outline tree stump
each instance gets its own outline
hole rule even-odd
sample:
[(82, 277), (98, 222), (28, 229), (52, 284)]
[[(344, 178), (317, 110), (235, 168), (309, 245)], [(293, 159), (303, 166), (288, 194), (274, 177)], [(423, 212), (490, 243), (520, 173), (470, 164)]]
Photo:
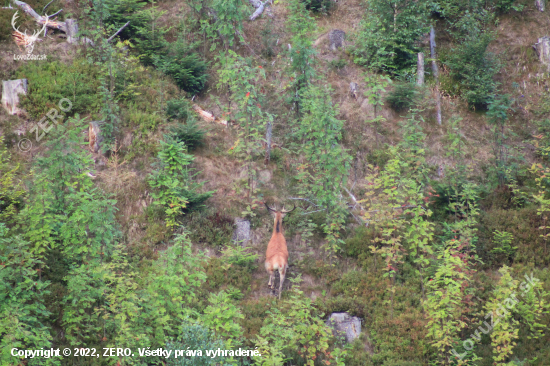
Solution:
[(19, 79), (15, 80), (2, 81), (2, 100), (1, 98), (2, 105), (7, 112), (12, 115), (16, 115), (22, 111), (19, 107), (19, 94), (27, 94), (28, 88), (28, 83), (27, 79)]
[(345, 32), (341, 30), (336, 29), (329, 31), (329, 46), (330, 50), (335, 51), (339, 48), (344, 46)]
[(66, 31), (67, 37), (67, 42), (71, 44), (74, 43), (78, 43), (79, 39), (77, 36), (78, 32), (78, 25), (77, 20), (71, 19), (66, 19), (66, 25), (67, 33)]
[(535, 5), (539, 11), (544, 12), (545, 8), (545, 0), (535, 0)]
[(417, 85), (419, 85), (420, 86), (424, 84), (424, 55), (421, 51), (419, 54), (418, 52), (417, 71)]
[(539, 57), (540, 62), (547, 66), (549, 71), (550, 71), (550, 37), (546, 36), (539, 38), (537, 43), (534, 46)]
[(101, 131), (99, 125), (99, 121), (93, 121), (89, 123), (89, 150), (95, 153), (98, 153), (100, 149), (100, 144), (103, 140), (103, 137), (101, 135)]
[(351, 343), (354, 339), (358, 338), (361, 333), (361, 320), (357, 317), (353, 317), (346, 312), (341, 312), (339, 313), (332, 313), (326, 322), (326, 325), (332, 328), (333, 335), (339, 337), (344, 337), (347, 343)]
[(354, 82), (350, 82), (350, 95), (355, 99), (359, 98), (358, 97), (357, 90), (358, 84)]

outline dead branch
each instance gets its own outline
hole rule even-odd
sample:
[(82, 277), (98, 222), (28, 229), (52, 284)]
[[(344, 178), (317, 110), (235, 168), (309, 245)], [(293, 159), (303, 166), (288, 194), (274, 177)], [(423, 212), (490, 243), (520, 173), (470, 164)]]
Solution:
[(130, 24), (130, 21), (129, 21), (121, 27), (117, 32), (107, 39), (107, 42), (109, 42), (113, 40), (114, 38), (115, 37), (125, 28)]
[(42, 12), (45, 13), (45, 11), (50, 4), (54, 2), (52, 1), (56, 1), (55, 0), (51, 0), (48, 4), (47, 3), (45, 7), (44, 7)]
[(261, 15), (264, 10), (265, 6), (269, 0), (267, 0), (263, 2), (250, 0), (251, 4), (257, 8), (255, 12), (249, 17), (249, 20), (252, 21), (254, 20)]
[[(41, 16), (32, 9), (29, 5), (22, 1), (14, 0), (15, 5), (19, 6), (23, 11), (34, 18), (36, 22), (42, 25), (46, 24), (47, 27), (60, 30), (66, 33), (67, 31), (66, 23), (54, 20), (48, 19), (52, 16)], [(58, 11), (55, 15), (59, 13)]]

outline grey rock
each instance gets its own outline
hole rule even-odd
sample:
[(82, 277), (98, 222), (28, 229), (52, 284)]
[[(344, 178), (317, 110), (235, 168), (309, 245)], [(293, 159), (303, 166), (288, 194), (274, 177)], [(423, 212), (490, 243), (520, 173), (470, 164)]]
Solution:
[(345, 34), (345, 32), (341, 30), (336, 29), (329, 31), (329, 46), (330, 50), (335, 51), (339, 48), (344, 46)]
[(236, 228), (235, 229), (232, 237), (232, 241), (234, 244), (238, 244), (244, 247), (251, 239), (250, 221), (242, 218), (235, 218), (235, 224)]
[(344, 337), (347, 343), (351, 343), (354, 339), (358, 338), (361, 333), (361, 320), (357, 317), (353, 317), (349, 314), (345, 312), (341, 312), (337, 313), (332, 313), (326, 322), (326, 325), (332, 328), (333, 335), (339, 337)]

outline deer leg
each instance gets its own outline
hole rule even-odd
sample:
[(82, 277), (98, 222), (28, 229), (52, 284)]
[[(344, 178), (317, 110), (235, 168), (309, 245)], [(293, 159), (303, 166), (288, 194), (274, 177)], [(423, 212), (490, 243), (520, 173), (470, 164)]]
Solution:
[(270, 276), (269, 279), (268, 287), (271, 288), (275, 287), (274, 286), (274, 271), (272, 270), (268, 270), (269, 276)]
[(279, 295), (279, 299), (280, 301), (283, 285), (285, 279), (287, 266), (283, 266), (283, 267), (279, 269), (280, 278)]

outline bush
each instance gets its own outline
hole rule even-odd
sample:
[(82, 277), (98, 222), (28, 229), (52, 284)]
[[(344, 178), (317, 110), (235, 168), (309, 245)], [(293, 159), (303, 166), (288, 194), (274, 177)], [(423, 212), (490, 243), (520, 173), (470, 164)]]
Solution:
[[(100, 96), (97, 91), (100, 83), (99, 73), (97, 67), (89, 63), (84, 59), (76, 59), (70, 66), (57, 61), (43, 63), (39, 62), (29, 62), (22, 66), (16, 73), (16, 78), (28, 78), (29, 93), (21, 98), (21, 105), (33, 118), (40, 119), (52, 108), (56, 108), (60, 113), (66, 113), (69, 117), (76, 113), (83, 114), (96, 112), (100, 104)], [(63, 98), (68, 98), (72, 104), (71, 110), (67, 112), (61, 112), (57, 104)], [(68, 105), (64, 103), (65, 108)]]
[(197, 324), (184, 324), (182, 328), (180, 335), (177, 340), (171, 340), (166, 343), (166, 349), (172, 352), (173, 355), (176, 350), (202, 350), (203, 354), (203, 357), (181, 357), (177, 358), (173, 357), (168, 358), (167, 363), (168, 366), (212, 366), (223, 364), (224, 358), (220, 356), (214, 357), (206, 357), (205, 350), (216, 350), (219, 348), (224, 349), (226, 348), (223, 341), (216, 338), (214, 334), (205, 327)]
[(391, 108), (398, 112), (402, 112), (407, 110), (416, 104), (418, 97), (418, 93), (415, 84), (405, 82), (407, 83), (402, 83), (396, 84), (395, 88), (390, 92), (386, 98), (386, 100), (389, 104)]
[(314, 12), (324, 13), (328, 13), (331, 9), (333, 5), (333, 0), (303, 0), (303, 1), (306, 5), (306, 9), (310, 10)]
[(186, 124), (179, 124), (171, 128), (170, 132), (172, 133), (173, 138), (181, 142), (184, 142), (190, 151), (194, 150), (198, 147), (203, 145), (203, 141), (205, 133), (205, 131), (200, 128), (195, 118), (189, 118)]
[(234, 264), (252, 270), (256, 267), (255, 263), (259, 255), (246, 252), (248, 248), (237, 245), (227, 245), (225, 249), (222, 252), (222, 259), (226, 262), (230, 264)]
[(346, 66), (347, 62), (343, 59), (335, 59), (337, 60), (333, 60), (329, 61), (328, 65), (330, 69), (336, 70), (340, 70), (344, 68)]
[(169, 45), (167, 54), (154, 57), (154, 64), (158, 69), (167, 75), (172, 77), (177, 85), (185, 91), (191, 94), (196, 94), (203, 90), (206, 83), (207, 77), (206, 71), (207, 69), (207, 63), (196, 54), (191, 52), (191, 47), (188, 46), (182, 38)]
[(179, 99), (175, 99), (167, 101), (166, 114), (169, 119), (186, 120), (189, 114), (189, 107), (190, 103), (186, 99), (183, 98)]
[(459, 92), (468, 103), (470, 107), (477, 109), (486, 109), (494, 94), (498, 85), (494, 78), (495, 74), (499, 71), (500, 63), (496, 55), (487, 51), (487, 47), (493, 39), (493, 35), (489, 33), (484, 33), (478, 34), (472, 31), (458, 47), (450, 51), (447, 58), (444, 62), (450, 69), (450, 75), (455, 82), (459, 83)]
[(215, 248), (221, 248), (230, 242), (233, 231), (233, 220), (229, 217), (220, 212), (206, 209), (208, 210), (194, 212), (186, 217), (185, 224), (190, 232), (190, 238), (193, 243), (202, 246), (206, 245)]

